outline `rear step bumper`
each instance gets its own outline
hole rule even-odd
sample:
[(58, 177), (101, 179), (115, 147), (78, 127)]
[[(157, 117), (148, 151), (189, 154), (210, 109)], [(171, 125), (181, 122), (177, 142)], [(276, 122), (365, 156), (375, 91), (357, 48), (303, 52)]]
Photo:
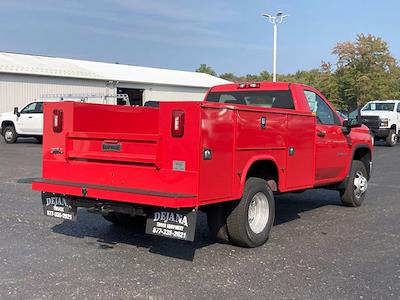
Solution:
[(140, 189), (91, 184), (90, 184), (43, 179), (37, 179), (32, 182), (32, 189), (43, 192), (48, 192), (66, 195), (116, 201), (154, 206), (174, 208), (196, 207), (198, 204), (198, 198), (196, 195), (175, 193), (159, 191), (144, 190)]

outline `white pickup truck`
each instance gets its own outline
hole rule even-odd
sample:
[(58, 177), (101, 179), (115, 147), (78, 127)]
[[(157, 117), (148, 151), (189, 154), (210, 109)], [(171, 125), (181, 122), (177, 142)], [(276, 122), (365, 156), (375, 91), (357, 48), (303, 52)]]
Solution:
[(18, 111), (18, 107), (14, 108), (14, 112), (0, 113), (0, 132), (4, 139), (6, 143), (15, 143), (18, 137), (35, 137), (41, 144), (43, 133), (43, 101), (35, 101), (29, 103), (20, 111)]
[(361, 110), (362, 123), (369, 127), (371, 134), (374, 138), (374, 140), (385, 140), (388, 146), (393, 146), (397, 144), (398, 139), (400, 132), (400, 100), (377, 100), (368, 102)]

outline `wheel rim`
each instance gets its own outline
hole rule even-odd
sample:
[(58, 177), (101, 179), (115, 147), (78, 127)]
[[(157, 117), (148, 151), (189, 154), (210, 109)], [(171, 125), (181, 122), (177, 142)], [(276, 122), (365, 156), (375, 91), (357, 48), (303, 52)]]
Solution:
[(367, 190), (368, 182), (366, 178), (361, 171), (357, 171), (355, 175), (354, 181), (354, 185), (355, 189), (354, 190), (354, 194), (356, 198), (360, 198), (365, 192)]
[(392, 144), (396, 144), (397, 140), (397, 138), (396, 134), (392, 134), (391, 140)]
[(269, 203), (267, 198), (265, 194), (261, 192), (255, 194), (250, 202), (248, 210), (248, 223), (250, 228), (253, 232), (257, 234), (262, 232), (265, 228), (268, 222), (269, 218)]
[(14, 135), (12, 131), (8, 130), (4, 133), (4, 136), (6, 140), (7, 141), (11, 141), (13, 139)]

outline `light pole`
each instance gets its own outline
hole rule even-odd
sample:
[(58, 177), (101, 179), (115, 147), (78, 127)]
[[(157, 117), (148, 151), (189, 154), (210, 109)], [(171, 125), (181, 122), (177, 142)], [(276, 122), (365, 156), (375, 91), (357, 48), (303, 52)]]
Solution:
[(290, 16), (286, 14), (285, 13), (284, 15), (282, 11), (278, 11), (276, 15), (274, 16), (265, 13), (261, 16), (267, 17), (270, 23), (273, 24), (274, 32), (274, 36), (273, 55), (273, 82), (276, 82), (276, 70), (277, 50), (277, 24), (281, 24), (282, 23), (284, 18)]

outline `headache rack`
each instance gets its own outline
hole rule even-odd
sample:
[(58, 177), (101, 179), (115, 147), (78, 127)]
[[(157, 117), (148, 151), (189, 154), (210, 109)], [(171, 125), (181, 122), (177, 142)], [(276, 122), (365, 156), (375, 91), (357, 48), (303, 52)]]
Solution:
[(128, 94), (113, 94), (109, 95), (99, 94), (74, 94), (41, 94), (39, 99), (43, 100), (60, 101), (73, 101), (85, 103), (90, 103), (94, 102), (104, 104), (130, 105), (129, 98)]

